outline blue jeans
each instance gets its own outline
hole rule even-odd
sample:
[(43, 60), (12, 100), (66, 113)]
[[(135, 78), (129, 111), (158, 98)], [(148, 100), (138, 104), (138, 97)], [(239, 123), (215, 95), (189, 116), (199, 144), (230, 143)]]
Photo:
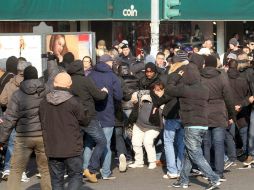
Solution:
[[(164, 129), (164, 146), (166, 159), (167, 165), (167, 172), (171, 174), (179, 174), (181, 170), (184, 151), (184, 141), (183, 143), (184, 131), (181, 121), (177, 119), (172, 119), (170, 120), (166, 120), (165, 126)], [(177, 155), (175, 153), (176, 151)]]
[(10, 170), (10, 165), (11, 157), (13, 153), (14, 146), (14, 142), (16, 134), (16, 133), (15, 129), (13, 129), (8, 141), (8, 145), (5, 157), (5, 160), (4, 171), (6, 170)]
[[(87, 134), (85, 137), (84, 146), (84, 155), (83, 153), (84, 160), (83, 165), (83, 169), (90, 169), (88, 170), (92, 173), (96, 173), (99, 170), (100, 166), (100, 160), (106, 147), (107, 140), (102, 129), (99, 121), (97, 120), (91, 120), (88, 127), (84, 128), (84, 129)], [(94, 146), (94, 150), (93, 148)]]
[(228, 155), (229, 160), (234, 162), (235, 161), (237, 160), (236, 152), (235, 137), (235, 126), (236, 128), (235, 124), (232, 124), (229, 128), (225, 130), (225, 144), (226, 152), (225, 150), (227, 157)]
[(243, 127), (239, 129), (239, 131), (242, 142), (243, 145), (242, 145), (244, 153), (247, 153), (248, 151), (248, 146), (247, 148), (248, 140), (248, 126), (244, 127)]
[(254, 156), (254, 109), (252, 109), (251, 114), (250, 120), (249, 133), (249, 137), (248, 148), (249, 156), (250, 154), (253, 158)]
[(204, 155), (209, 164), (211, 163), (211, 151), (212, 145), (214, 150), (214, 164), (215, 172), (221, 177), (222, 177), (224, 170), (224, 158), (225, 150), (224, 146), (225, 138), (225, 128), (223, 127), (213, 127), (209, 128), (207, 133), (205, 136), (203, 141), (204, 145)]
[(106, 149), (105, 148), (103, 153), (102, 160), (103, 161), (101, 173), (102, 177), (106, 177), (110, 176), (111, 172), (111, 162), (112, 154), (110, 146), (111, 146), (111, 140), (114, 128), (113, 126), (111, 127), (104, 127), (103, 129), (105, 136), (107, 140)]
[(193, 164), (196, 164), (200, 170), (204, 173), (206, 177), (208, 177), (211, 182), (214, 183), (218, 181), (219, 180), (219, 176), (212, 170), (209, 164), (204, 157), (203, 154), (202, 147), (201, 149), (202, 144), (202, 140), (205, 135), (207, 132), (207, 130), (201, 129), (193, 129), (186, 127), (184, 129), (184, 133), (185, 151), (182, 170), (181, 169), (180, 179), (181, 183), (188, 184), (189, 182), (189, 177), (191, 169)]
[(63, 190), (64, 188), (64, 179), (65, 169), (67, 169), (68, 177), (69, 180), (68, 185), (68, 190), (79, 190), (81, 187), (83, 183), (82, 168), (83, 158), (82, 160), (82, 155), (79, 156), (67, 158), (49, 158), (48, 160), (49, 170), (50, 172), (52, 189), (55, 190)]

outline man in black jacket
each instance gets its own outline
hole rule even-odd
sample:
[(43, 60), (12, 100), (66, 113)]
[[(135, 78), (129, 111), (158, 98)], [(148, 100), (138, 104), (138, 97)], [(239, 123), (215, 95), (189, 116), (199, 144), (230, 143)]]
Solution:
[(204, 139), (204, 153), (206, 160), (210, 163), (211, 156), (210, 153), (212, 145), (216, 151), (214, 151), (215, 159), (214, 157), (215, 163), (215, 172), (220, 176), (221, 180), (226, 181), (223, 174), (224, 170), (224, 155), (225, 151), (224, 147), (225, 135), (225, 130), (228, 125), (228, 121), (233, 122), (232, 119), (234, 119), (234, 105), (231, 98), (230, 87), (227, 75), (224, 72), (217, 69), (217, 60), (215, 56), (210, 55), (205, 57), (205, 68), (201, 71), (202, 81), (205, 86), (209, 89), (208, 109), (208, 113), (209, 129)]
[[(99, 90), (92, 79), (84, 76), (84, 70), (82, 62), (79, 60), (77, 60), (72, 63), (68, 65), (67, 70), (71, 77), (73, 82), (71, 86), (71, 90), (73, 94), (79, 97), (81, 101), (84, 106), (84, 108), (88, 110), (88, 119), (86, 125), (89, 127), (84, 128), (84, 131), (94, 140), (96, 144), (93, 151), (91, 158), (89, 160), (84, 152), (84, 161), (83, 165), (84, 175), (88, 178), (90, 182), (97, 182), (96, 174), (100, 167), (100, 160), (106, 146), (106, 138), (98, 120), (96, 119), (95, 102), (96, 101), (104, 100), (107, 97), (108, 91), (105, 87)], [(89, 140), (86, 137), (85, 144)]]
[(170, 91), (168, 91), (170, 96), (179, 97), (180, 105), (180, 117), (185, 128), (184, 133), (184, 140), (186, 148), (185, 151), (185, 155), (181, 172), (180, 177), (178, 181), (172, 184), (172, 186), (177, 188), (181, 187), (184, 188), (188, 188), (189, 184), (189, 177), (191, 169), (193, 164), (196, 164), (201, 171), (208, 177), (210, 181), (210, 185), (205, 189), (209, 190), (213, 189), (220, 185), (219, 176), (214, 172), (212, 170), (210, 166), (204, 157), (201, 146), (202, 146), (202, 140), (207, 132), (208, 128), (208, 105), (209, 91), (207, 87), (201, 83), (201, 79), (200, 74), (197, 67), (192, 64), (188, 64), (184, 71), (182, 70), (178, 72), (178, 77), (175, 78), (176, 84), (183, 76), (183, 82), (178, 85), (170, 85)]
[(64, 189), (64, 179), (65, 169), (67, 169), (69, 180), (68, 189), (78, 190), (81, 187), (83, 178), (82, 175), (82, 169), (83, 159), (82, 155), (83, 151), (83, 136), (81, 132), (80, 125), (82, 125), (86, 122), (85, 111), (82, 105), (74, 97), (69, 90), (72, 83), (71, 77), (66, 73), (63, 72), (56, 75), (54, 82), (54, 90), (47, 94), (46, 99), (43, 100), (40, 105), (40, 117), (42, 125), (43, 135), (45, 146), (46, 154), (49, 160), (49, 167), (51, 178), (52, 189)]

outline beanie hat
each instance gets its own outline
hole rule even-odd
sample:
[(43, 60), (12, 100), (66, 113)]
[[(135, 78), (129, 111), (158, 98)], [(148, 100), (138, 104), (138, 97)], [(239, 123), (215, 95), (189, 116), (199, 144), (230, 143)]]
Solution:
[(156, 73), (157, 72), (156, 65), (154, 63), (150, 62), (148, 62), (145, 66), (145, 72), (148, 68), (152, 69), (150, 70)]
[(112, 57), (110, 55), (106, 54), (105, 54), (101, 56), (99, 60), (100, 62), (104, 62), (105, 63), (109, 61), (114, 61)]
[(64, 72), (57, 74), (54, 79), (54, 87), (70, 88), (70, 87), (72, 84), (72, 80), (69, 74), (68, 74)]
[(63, 58), (63, 62), (69, 64), (73, 62), (75, 58), (74, 57), (73, 53), (72, 52), (68, 52), (64, 54)]
[(179, 51), (176, 51), (175, 55), (173, 57), (173, 63), (180, 62), (182, 62), (188, 60), (188, 55), (185, 51), (181, 50), (177, 50)]
[(17, 70), (23, 72), (24, 71), (26, 67), (31, 66), (33, 65), (29, 62), (25, 61), (19, 61), (18, 63)]
[(236, 38), (232, 38), (229, 40), (229, 44), (231, 44), (235, 46), (238, 46), (239, 44), (239, 43)]
[(6, 61), (6, 70), (7, 72), (11, 72), (15, 74), (17, 74), (17, 70), (18, 58), (14, 56), (9, 57)]
[(36, 68), (32, 66), (29, 66), (25, 68), (23, 76), (24, 76), (24, 80), (37, 79), (38, 79), (38, 73)]
[(227, 57), (228, 59), (232, 59), (237, 60), (237, 55), (233, 53), (229, 53)]
[(205, 56), (205, 66), (208, 67), (217, 67), (217, 61), (216, 57), (212, 55), (207, 55), (209, 56)]

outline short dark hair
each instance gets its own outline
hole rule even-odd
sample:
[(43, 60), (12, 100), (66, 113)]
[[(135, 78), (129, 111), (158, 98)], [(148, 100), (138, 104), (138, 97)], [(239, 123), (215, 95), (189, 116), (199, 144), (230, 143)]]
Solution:
[(162, 52), (158, 52), (156, 55), (157, 58), (158, 55), (162, 55), (164, 56), (166, 55)]
[(228, 67), (230, 68), (237, 69), (238, 65), (238, 64), (237, 60), (231, 59), (228, 63)]

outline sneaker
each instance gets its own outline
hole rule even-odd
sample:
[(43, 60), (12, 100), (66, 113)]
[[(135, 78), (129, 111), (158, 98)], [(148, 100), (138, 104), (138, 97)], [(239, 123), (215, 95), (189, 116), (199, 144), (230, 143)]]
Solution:
[(25, 182), (26, 183), (30, 181), (30, 177), (29, 179), (24, 171), (22, 174), (21, 182)]
[(243, 165), (247, 166), (253, 164), (254, 162), (254, 160), (252, 156), (248, 156), (246, 160), (244, 161)]
[(222, 182), (218, 181), (214, 183), (210, 183), (208, 187), (207, 186), (206, 190), (212, 190), (219, 186), (221, 183)]
[(222, 175), (219, 180), (219, 182), (223, 182), (227, 181), (227, 180), (224, 175)]
[(127, 168), (127, 164), (125, 155), (123, 154), (122, 153), (119, 157), (119, 171), (121, 172), (125, 172)]
[(194, 169), (190, 170), (194, 173), (192, 174), (199, 175), (203, 175), (203, 174), (200, 170), (196, 169)]
[(187, 189), (188, 188), (188, 184), (185, 184), (181, 182), (180, 181), (179, 179), (178, 181), (172, 184), (172, 187), (178, 188), (182, 188)]
[(176, 179), (180, 177), (180, 175), (178, 174), (174, 174), (168, 173), (162, 176), (164, 177), (162, 178), (167, 179)]
[(133, 164), (128, 165), (128, 167), (133, 168), (141, 168), (145, 166), (142, 164), (138, 164), (134, 162)]
[(35, 176), (40, 179), (41, 178), (41, 174), (39, 173), (38, 172)]
[(149, 163), (148, 169), (150, 169), (151, 170), (156, 168), (157, 166), (155, 162), (150, 162), (152, 163)]
[(110, 175), (106, 177), (102, 177), (103, 180), (112, 180), (117, 179), (115, 178), (117, 177)]
[(8, 176), (10, 175), (10, 170), (4, 170), (2, 173), (2, 179), (4, 180), (8, 180)]
[(96, 183), (98, 182), (98, 180), (96, 176), (96, 174), (89, 173), (91, 172), (87, 169), (85, 169), (83, 173), (83, 177), (84, 175), (88, 180), (89, 182)]
[(224, 166), (224, 170), (225, 170), (234, 164), (234, 162), (232, 161), (229, 161), (225, 162)]

